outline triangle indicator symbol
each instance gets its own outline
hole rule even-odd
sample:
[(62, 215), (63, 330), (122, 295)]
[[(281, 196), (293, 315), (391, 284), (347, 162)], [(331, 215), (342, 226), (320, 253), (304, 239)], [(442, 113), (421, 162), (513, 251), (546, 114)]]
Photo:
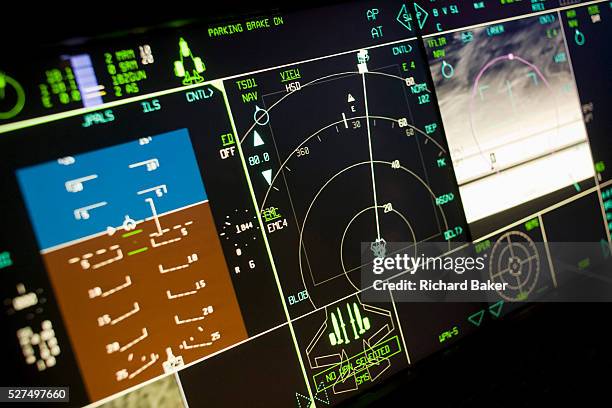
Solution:
[[(296, 392), (295, 394), (298, 405), (298, 408), (309, 408), (313, 406), (312, 401), (309, 397)], [(304, 405), (301, 405), (303, 401)]]
[(253, 143), (254, 147), (260, 146), (264, 144), (264, 142), (259, 133), (255, 130), (253, 134)]
[(270, 169), (266, 170), (265, 170), (261, 173), (269, 185), (271, 185), (272, 177), (272, 170)]
[(353, 97), (349, 92), (347, 102), (350, 103), (355, 101), (354, 97)]
[(489, 312), (496, 318), (498, 318), (500, 316), (501, 312), (504, 302), (505, 301), (501, 300), (489, 306)]
[(429, 13), (425, 10), (418, 4), (415, 1), (414, 5), (417, 21), (420, 29), (424, 29), (423, 28), (428, 17)]
[(468, 317), (468, 321), (478, 327), (481, 325), (486, 310), (482, 310), (478, 312), (473, 314)]

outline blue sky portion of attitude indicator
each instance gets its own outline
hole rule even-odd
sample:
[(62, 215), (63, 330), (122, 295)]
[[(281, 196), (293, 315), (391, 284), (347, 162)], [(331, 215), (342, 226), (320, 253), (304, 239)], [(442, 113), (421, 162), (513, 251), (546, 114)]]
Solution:
[(120, 228), (126, 220), (140, 221), (152, 217), (154, 210), (158, 215), (206, 200), (208, 200), (187, 129), (173, 131), (74, 156), (69, 156), (53, 161), (17, 170), (17, 177), (28, 208), (40, 248), (44, 250), (58, 245), (105, 231), (109, 228)]

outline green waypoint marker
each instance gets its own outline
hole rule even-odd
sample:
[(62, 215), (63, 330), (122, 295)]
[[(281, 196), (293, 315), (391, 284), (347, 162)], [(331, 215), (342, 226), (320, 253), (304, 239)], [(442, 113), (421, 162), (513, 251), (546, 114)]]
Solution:
[(521, 301), (526, 300), (528, 296), (529, 293), (524, 291), (522, 292), (521, 292), (517, 295), (516, 300)]
[(478, 327), (481, 325), (486, 310), (482, 310), (478, 312), (473, 314), (468, 317), (468, 321)]
[(12, 261), (10, 253), (7, 251), (3, 251), (5, 252), (0, 253), (0, 269), (8, 267), (12, 265), (13, 265), (13, 261)]
[(503, 308), (504, 301), (502, 300), (501, 300), (488, 307), (490, 314), (497, 318), (500, 316), (502, 308)]

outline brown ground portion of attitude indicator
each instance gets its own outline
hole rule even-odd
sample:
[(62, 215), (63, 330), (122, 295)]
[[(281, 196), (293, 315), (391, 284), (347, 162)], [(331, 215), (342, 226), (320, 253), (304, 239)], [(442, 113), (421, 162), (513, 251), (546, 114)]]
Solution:
[[(247, 338), (241, 314), (213, 221), (208, 202), (160, 217), (161, 228), (166, 232), (161, 236), (155, 236), (157, 226), (153, 220), (141, 223), (132, 231), (117, 230), (113, 235), (106, 234), (47, 253), (44, 258), (90, 397), (95, 401), (163, 373), (162, 363), (167, 360), (166, 348), (171, 347), (174, 356), (182, 356), (185, 364)], [(211, 305), (213, 313), (205, 314)], [(206, 284), (203, 289), (200, 280)]]

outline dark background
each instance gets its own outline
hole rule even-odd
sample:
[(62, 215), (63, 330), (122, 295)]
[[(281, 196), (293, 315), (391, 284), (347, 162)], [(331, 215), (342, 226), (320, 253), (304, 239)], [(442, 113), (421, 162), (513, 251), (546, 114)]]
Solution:
[(100, 38), (162, 27), (178, 22), (182, 24), (225, 21), (250, 15), (254, 16), (276, 10), (283, 12), (349, 2), (345, 0), (319, 0), (297, 1), (268, 0), (248, 1), (233, 0), (192, 2), (188, 1), (176, 2), (144, 2), (140, 3), (66, 0), (60, 3), (45, 3), (38, 5), (24, 1), (13, 1), (0, 12), (0, 38), (2, 38), (0, 61), (6, 58), (22, 58), (27, 50), (33, 48), (45, 48), (67, 44), (79, 43), (86, 39)]
[[(612, 356), (610, 349), (612, 329), (611, 308), (609, 304), (542, 304), (529, 306), (485, 327), (476, 334), (463, 339), (452, 347), (421, 362), (412, 370), (401, 373), (367, 393), (349, 401), (350, 406), (474, 407), (478, 406), (499, 407), (548, 406), (560, 404), (581, 406), (608, 405)], [(215, 2), (178, 2), (155, 6), (142, 4), (68, 1), (53, 5), (18, 2), (4, 4), (0, 26), (1, 49), (0, 62), (10, 58), (27, 58), (27, 54), (38, 48), (45, 48), (90, 37), (99, 37), (146, 27), (162, 26), (175, 20), (216, 21), (278, 9), (283, 11), (343, 2), (314, 0), (302, 3), (267, 0), (248, 3), (232, 0)]]
[(502, 320), (494, 322), (476, 334), (462, 340), (453, 347), (429, 358), (416, 366), (412, 372), (401, 373), (375, 390), (351, 400), (346, 406), (359, 407), (371, 406), (458, 407), (534, 407), (575, 406), (579, 407), (606, 406), (605, 401), (609, 401), (609, 372), (612, 361), (610, 350), (610, 325), (606, 323), (611, 310), (608, 304), (544, 304), (534, 305)]

